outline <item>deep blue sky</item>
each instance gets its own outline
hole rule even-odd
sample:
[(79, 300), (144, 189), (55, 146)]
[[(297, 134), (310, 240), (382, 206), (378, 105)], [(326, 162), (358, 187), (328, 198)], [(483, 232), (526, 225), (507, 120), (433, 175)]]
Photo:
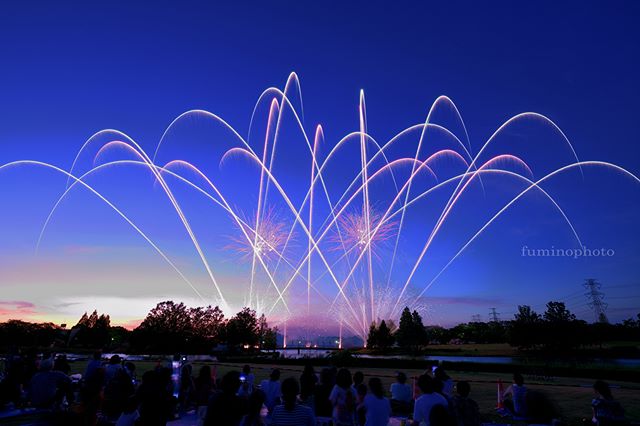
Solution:
[[(571, 139), (581, 159), (611, 161), (637, 174), (640, 170), (638, 123), (640, 88), (640, 3), (629, 1), (593, 2), (305, 2), (101, 2), (14, 2), (3, 2), (0, 11), (0, 163), (25, 158), (44, 160), (68, 168), (79, 146), (95, 131), (105, 128), (122, 129), (151, 151), (167, 125), (180, 113), (197, 107), (215, 112), (245, 133), (256, 97), (268, 86), (282, 86), (291, 70), (301, 77), (308, 129), (320, 121), (330, 141), (357, 129), (357, 102), (360, 88), (366, 92), (371, 132), (382, 140), (423, 119), (434, 98), (444, 93), (455, 101), (466, 121), (474, 150), (507, 118), (524, 111), (537, 111), (553, 119)], [(459, 284), (440, 291), (440, 297), (479, 297), (462, 308), (461, 321), (474, 312), (485, 314), (489, 305), (498, 304), (504, 312), (531, 297), (534, 283), (546, 283), (547, 292), (534, 302), (538, 308), (546, 300), (575, 293), (582, 279), (593, 274), (618, 290), (611, 290), (612, 317), (629, 317), (640, 299), (615, 300), (638, 293), (638, 225), (632, 226), (638, 212), (638, 186), (617, 178), (601, 182), (595, 175), (582, 186), (575, 180), (563, 186), (568, 204), (596, 193), (592, 204), (576, 204), (573, 211), (585, 213), (575, 220), (594, 243), (615, 247), (620, 256), (605, 264), (580, 263), (530, 267), (544, 273), (522, 277), (522, 300), (505, 289), (514, 278), (523, 275), (519, 265), (508, 265), (481, 249), (457, 275)], [(520, 223), (525, 230), (532, 219), (524, 212), (519, 221), (509, 221), (507, 228)], [(435, 307), (435, 317), (446, 321), (455, 321)], [(547, 159), (540, 149), (535, 160), (543, 164)], [(483, 248), (497, 248), (492, 238)], [(12, 219), (25, 212), (4, 213)], [(26, 183), (37, 187), (36, 177)]]

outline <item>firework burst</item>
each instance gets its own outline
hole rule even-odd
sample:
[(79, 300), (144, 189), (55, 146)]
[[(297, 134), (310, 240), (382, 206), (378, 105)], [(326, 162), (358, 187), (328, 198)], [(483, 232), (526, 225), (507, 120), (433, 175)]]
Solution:
[(385, 221), (381, 223), (384, 216), (374, 209), (369, 207), (367, 225), (367, 217), (362, 211), (345, 213), (338, 218), (336, 230), (329, 240), (334, 244), (333, 250), (338, 250), (345, 249), (348, 253), (359, 254), (369, 246), (373, 254), (377, 256), (376, 249), (380, 249), (380, 244), (394, 237), (397, 224), (395, 221)]
[(273, 208), (268, 208), (260, 218), (246, 219), (241, 222), (238, 226), (242, 232), (238, 235), (231, 236), (232, 243), (227, 247), (242, 255), (243, 258), (250, 259), (255, 255), (266, 261), (275, 260), (283, 256), (283, 251), (287, 241), (289, 228), (285, 222), (279, 219), (278, 215)]

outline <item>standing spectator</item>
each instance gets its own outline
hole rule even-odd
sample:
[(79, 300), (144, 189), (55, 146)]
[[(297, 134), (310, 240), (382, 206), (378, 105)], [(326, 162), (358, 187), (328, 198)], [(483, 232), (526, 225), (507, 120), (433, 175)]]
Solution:
[(181, 415), (182, 414), (186, 413), (193, 401), (195, 390), (195, 386), (194, 381), (192, 375), (192, 365), (187, 363), (182, 366), (180, 374), (180, 384), (178, 396), (178, 404)]
[(385, 397), (382, 383), (380, 379), (376, 377), (374, 377), (369, 380), (369, 391), (364, 400), (364, 405), (366, 413), (366, 417), (365, 426), (385, 426), (388, 424), (391, 413), (391, 405), (389, 400)]
[(328, 368), (324, 368), (320, 374), (320, 382), (316, 386), (314, 392), (315, 415), (318, 417), (331, 417), (333, 408), (329, 397), (335, 383), (335, 378), (332, 370)]
[(333, 407), (333, 418), (336, 426), (352, 426), (353, 424), (355, 407), (355, 394), (352, 387), (352, 376), (348, 369), (343, 368), (338, 371), (336, 378), (336, 383), (333, 388), (329, 397)]
[(221, 390), (213, 395), (208, 406), (204, 424), (206, 426), (237, 426), (243, 417), (247, 412), (246, 400), (239, 397), (236, 394), (240, 384), (240, 374), (236, 371), (230, 371), (224, 375), (222, 382)]
[(445, 397), (435, 391), (435, 385), (434, 380), (428, 375), (424, 374), (418, 378), (418, 385), (421, 395), (415, 401), (413, 417), (414, 422), (419, 424), (422, 426), (430, 426), (430, 417), (431, 411), (435, 406), (440, 405), (444, 407), (445, 409), (448, 408), (448, 403)]
[(88, 380), (93, 373), (102, 367), (102, 352), (97, 351), (93, 353), (92, 359), (89, 362), (85, 370), (84, 379)]
[(603, 381), (599, 380), (594, 383), (593, 388), (597, 396), (593, 399), (591, 404), (593, 413), (592, 420), (593, 423), (599, 426), (620, 425), (625, 423), (625, 417), (624, 410), (618, 401), (614, 400), (609, 385)]
[(282, 384), (282, 393), (283, 405), (277, 405), (274, 409), (271, 421), (271, 426), (315, 426), (315, 419), (311, 408), (297, 403), (297, 396), (299, 392), (299, 386), (295, 378), (290, 377), (284, 380)]
[(524, 384), (524, 377), (519, 373), (515, 373), (513, 376), (513, 384), (508, 387), (504, 392), (503, 397), (505, 398), (504, 405), (514, 416), (523, 418), (527, 416), (526, 399), (527, 389)]
[(480, 426), (479, 408), (477, 403), (473, 399), (469, 398), (470, 390), (470, 384), (466, 381), (458, 381), (456, 387), (456, 393), (452, 399), (453, 411), (457, 424), (457, 426)]
[(265, 403), (270, 413), (273, 411), (274, 407), (280, 403), (281, 392), (280, 375), (280, 370), (276, 368), (271, 371), (269, 380), (263, 380), (260, 385), (261, 390), (265, 393), (266, 398)]
[(197, 416), (197, 426), (203, 426), (209, 401), (214, 389), (214, 385), (210, 366), (205, 365), (200, 368), (198, 376), (195, 380), (195, 400)]

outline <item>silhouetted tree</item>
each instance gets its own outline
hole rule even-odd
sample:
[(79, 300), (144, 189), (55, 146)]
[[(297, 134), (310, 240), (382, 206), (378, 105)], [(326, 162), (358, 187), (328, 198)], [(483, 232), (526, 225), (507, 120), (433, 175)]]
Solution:
[(412, 314), (408, 307), (405, 307), (401, 315), (398, 329), (395, 334), (395, 339), (400, 347), (417, 349), (418, 347), (427, 343), (427, 334), (420, 315), (416, 310)]
[(510, 324), (507, 337), (509, 344), (524, 349), (531, 349), (542, 342), (542, 320), (539, 314), (534, 311), (529, 305), (518, 305), (518, 312), (514, 315), (514, 320)]
[(227, 342), (230, 346), (241, 345), (248, 345), (252, 347), (259, 343), (259, 339), (258, 320), (255, 311), (247, 307), (245, 307), (227, 322), (226, 329), (226, 338)]

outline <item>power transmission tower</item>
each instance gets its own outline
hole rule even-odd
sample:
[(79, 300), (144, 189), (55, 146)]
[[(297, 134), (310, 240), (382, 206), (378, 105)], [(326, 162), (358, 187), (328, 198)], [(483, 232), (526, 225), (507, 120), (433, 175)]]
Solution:
[(600, 292), (601, 284), (594, 279), (587, 279), (583, 285), (587, 291), (585, 294), (589, 301), (588, 306), (592, 308), (594, 313), (596, 322), (605, 323), (609, 323), (608, 319), (606, 315), (606, 310), (608, 305), (603, 301), (604, 297), (604, 293), (601, 290)]
[(491, 308), (490, 311), (490, 321), (493, 322), (499, 322), (500, 319), (499, 318), (500, 313), (496, 312), (496, 308)]
[(482, 322), (482, 318), (480, 314), (475, 314), (473, 315), (472, 316), (472, 322), (477, 323)]

